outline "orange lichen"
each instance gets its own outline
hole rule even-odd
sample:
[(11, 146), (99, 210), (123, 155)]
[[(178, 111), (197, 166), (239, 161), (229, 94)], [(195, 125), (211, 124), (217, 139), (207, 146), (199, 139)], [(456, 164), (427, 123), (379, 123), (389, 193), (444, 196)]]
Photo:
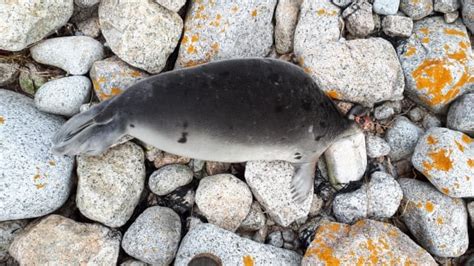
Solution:
[(451, 150), (441, 149), (436, 152), (432, 152), (428, 153), (428, 155), (432, 160), (432, 165), (434, 169), (442, 171), (447, 171), (451, 170), (453, 166), (452, 161), (449, 157)]
[(411, 56), (415, 54), (417, 50), (416, 49), (415, 47), (409, 47), (406, 51), (405, 56)]
[(449, 194), (450, 190), (448, 188), (444, 187), (440, 189), (442, 190), (441, 191), (445, 194)]
[(46, 184), (35, 184), (36, 188), (39, 189), (43, 189), (44, 188)]
[(191, 41), (192, 43), (193, 41), (193, 43), (198, 41), (199, 39), (199, 35), (198, 34), (194, 34), (193, 36), (192, 34)]
[(50, 160), (48, 163), (50, 164), (48, 165), (55, 166), (56, 164), (57, 163), (53, 160)]
[(254, 266), (255, 264), (253, 257), (249, 255), (245, 255), (245, 257), (244, 255), (242, 259), (243, 261), (243, 265), (246, 266)]
[(445, 27), (444, 32), (445, 34), (450, 35), (465, 37), (467, 35), (462, 31), (456, 29), (446, 28)]
[(188, 36), (184, 35), (181, 41), (182, 44), (186, 44), (188, 41)]
[(425, 27), (422, 28), (421, 29), (420, 27), (419, 32), (422, 32), (420, 33), (427, 35), (425, 34), (429, 34), (429, 29)]
[(425, 37), (423, 38), (422, 38), (421, 42), (426, 44), (430, 42), (430, 38), (429, 37)]
[(317, 14), (320, 15), (324, 15), (326, 13), (325, 9), (319, 9), (318, 11), (317, 9)]
[(237, 6), (233, 6), (231, 9), (232, 12), (235, 13), (239, 10), (239, 7)]
[(40, 174), (38, 173), (33, 176), (33, 180), (35, 181), (41, 178)]
[(258, 16), (257, 15), (257, 10), (255, 9), (251, 12), (251, 16), (254, 17)]
[(444, 223), (444, 222), (443, 218), (439, 216), (439, 218), (438, 216), (436, 220), (439, 225), (445, 224)]
[(474, 159), (468, 159), (467, 162), (468, 166), (472, 168), (474, 168)]
[(460, 186), (459, 182), (455, 182), (454, 185), (458, 190), (460, 187)]
[(459, 41), (459, 46), (464, 49), (470, 48), (470, 47), (469, 43), (465, 42), (466, 41), (461, 41), (460, 43)]
[(425, 204), (425, 208), (427, 212), (433, 212), (434, 210), (434, 205), (431, 201), (427, 201)]
[(468, 135), (464, 134), (462, 136), (462, 140), (467, 144), (473, 143), (472, 142), (472, 140)]
[(219, 50), (219, 44), (215, 42), (215, 44), (214, 42), (211, 46), (212, 49), (216, 51)]
[(431, 145), (438, 143), (438, 141), (431, 135), (427, 137), (427, 142), (430, 146)]
[(3, 124), (4, 124), (5, 120), (3, 116), (0, 116), (0, 125)]
[(340, 93), (335, 90), (330, 90), (326, 92), (326, 95), (332, 99), (338, 100), (342, 98), (341, 97)]
[(142, 76), (143, 75), (139, 72), (141, 71), (134, 70), (130, 72), (130, 76), (136, 78), (138, 78)]
[(192, 45), (191, 45), (187, 48), (187, 52), (190, 54), (195, 54), (197, 52), (195, 47)]
[(372, 239), (368, 239), (367, 242), (367, 247), (370, 253), (369, 259), (375, 266), (378, 262), (378, 252), (376, 247), (373, 243)]
[(106, 100), (121, 93), (122, 93), (122, 89), (121, 89), (117, 87), (113, 87), (109, 90), (111, 91), (110, 94), (109, 94), (102, 92), (98, 94), (99, 98), (103, 100)]
[(339, 266), (341, 263), (339, 258), (334, 255), (334, 251), (328, 244), (328, 239), (334, 241), (338, 233), (342, 232), (346, 233), (350, 230), (348, 225), (343, 227), (342, 228), (341, 224), (335, 223), (327, 223), (329, 224), (324, 224), (319, 227), (315, 237), (312, 243), (310, 248), (308, 248), (305, 254), (305, 257), (316, 257), (327, 265), (334, 265)]
[(467, 56), (465, 51), (463, 50), (458, 50), (457, 52), (448, 54), (447, 56), (452, 59), (455, 60), (460, 61), (462, 63), (466, 61), (467, 60)]
[(457, 141), (455, 141), (456, 144), (458, 148), (461, 152), (464, 152), (464, 146), (462, 146), (462, 144)]
[(419, 201), (416, 205), (417, 208), (422, 208), (423, 206), (424, 205), (420, 202)]

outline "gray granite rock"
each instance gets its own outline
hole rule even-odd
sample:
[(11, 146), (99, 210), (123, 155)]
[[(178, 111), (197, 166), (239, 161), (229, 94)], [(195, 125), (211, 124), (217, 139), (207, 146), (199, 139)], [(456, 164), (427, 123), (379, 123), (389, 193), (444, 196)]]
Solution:
[(452, 104), (451, 105), (447, 117), (447, 127), (456, 130), (461, 131), (474, 137), (474, 93), (470, 93), (461, 97)]
[(379, 105), (381, 106), (377, 106), (374, 110), (374, 118), (377, 120), (385, 120), (390, 118), (395, 114), (395, 110), (391, 107), (386, 105)]
[(341, 7), (345, 7), (349, 5), (354, 1), (352, 0), (332, 0), (332, 2), (333, 4), (338, 6)]
[(29, 1), (3, 1), (0, 5), (0, 29), (2, 29), (2, 38), (0, 38), (0, 50), (19, 51), (44, 38), (66, 24), (73, 13), (73, 0), (67, 0), (63, 1), (43, 1), (38, 3)]
[(421, 0), (417, 1), (407, 0), (400, 0), (400, 10), (414, 20), (419, 20), (429, 15), (433, 10), (433, 0)]
[(271, 233), (267, 236), (267, 244), (271, 245), (275, 247), (279, 248), (283, 247), (284, 242), (281, 231), (275, 231)]
[(171, 209), (158, 206), (148, 207), (142, 214), (140, 214), (125, 233), (122, 242), (122, 247), (127, 254), (144, 262), (154, 265), (169, 265), (173, 260), (177, 250), (181, 234), (181, 224), (180, 217)]
[(401, 37), (406, 38), (411, 36), (413, 29), (413, 22), (411, 18), (402, 16), (394, 15), (390, 15), (383, 18), (382, 25), (384, 33), (392, 37)]
[(374, 0), (373, 5), (373, 11), (378, 14), (383, 15), (395, 15), (397, 12), (399, 7), (400, 1), (401, 0)]
[(457, 257), (463, 254), (467, 250), (469, 243), (467, 224), (467, 213), (465, 205), (461, 199), (451, 198), (441, 193), (428, 183), (412, 179), (403, 178), (398, 180), (403, 191), (402, 210), (401, 218), (418, 242), (428, 251), (434, 255), (442, 257)]
[(0, 171), (0, 221), (39, 217), (51, 213), (60, 207), (68, 199), (72, 183), (71, 176), (73, 168), (73, 159), (69, 157), (58, 156), (51, 154), (50, 149), (52, 144), (51, 139), (54, 134), (64, 122), (62, 118), (41, 112), (36, 109), (32, 99), (14, 92), (0, 89), (0, 162), (1, 166)]
[(187, 0), (155, 0), (155, 2), (156, 2), (162, 6), (174, 12), (177, 12), (185, 5), (186, 1)]
[(365, 37), (371, 33), (375, 28), (375, 24), (372, 13), (372, 7), (371, 3), (367, 0), (355, 0), (350, 6), (346, 8), (342, 14), (342, 16), (345, 20), (345, 25), (348, 31), (352, 36), (359, 37)]
[(224, 265), (299, 265), (301, 260), (301, 256), (294, 252), (274, 247), (270, 245), (264, 245), (248, 239), (242, 238), (226, 230), (220, 228), (211, 224), (198, 224), (195, 228), (188, 232), (182, 241), (176, 257), (175, 266), (187, 266), (191, 260), (199, 256), (207, 256), (221, 262)]
[(474, 31), (474, 2), (470, 0), (461, 0), (462, 6), (462, 15), (463, 21), (466, 26), (471, 32), (472, 34)]
[(138, 260), (133, 259), (129, 259), (125, 261), (120, 264), (120, 266), (148, 266), (148, 264)]
[(76, 204), (82, 214), (88, 218), (102, 223), (110, 227), (119, 227), (125, 224), (131, 216), (138, 202), (145, 185), (145, 176), (144, 153), (142, 149), (137, 145), (131, 142), (127, 142), (118, 146), (111, 148), (102, 155), (98, 156), (81, 156), (77, 157), (77, 173), (79, 178), (76, 197)]
[(152, 173), (149, 179), (149, 186), (151, 191), (159, 196), (163, 196), (173, 191), (179, 187), (189, 184), (193, 178), (193, 173), (191, 169), (187, 166), (178, 164), (171, 164), (173, 165), (168, 165), (161, 168)]
[(104, 56), (104, 52), (102, 44), (93, 38), (85, 36), (70, 36), (68, 37), (60, 37), (48, 39), (37, 44), (30, 49), (31, 55), (35, 61), (40, 63), (58, 67), (73, 75), (82, 75), (87, 73), (94, 62), (103, 58)]
[(260, 205), (257, 201), (253, 201), (255, 202), (252, 202), (251, 208), (247, 216), (242, 222), (239, 228), (239, 230), (248, 231), (256, 231), (264, 227), (266, 223), (266, 217), (262, 210), (261, 206)]
[(447, 13), (456, 11), (460, 6), (460, 0), (434, 0), (434, 11), (437, 11), (443, 13)]
[(12, 83), (17, 79), (19, 72), (19, 65), (15, 63), (11, 63), (3, 62), (0, 61), (0, 86), (3, 86), (8, 85)]
[(453, 23), (458, 19), (460, 15), (459, 11), (452, 11), (454, 12), (445, 13), (443, 16), (446, 23)]
[(426, 111), (423, 109), (419, 107), (416, 107), (412, 109), (407, 114), (411, 121), (416, 122), (418, 122), (422, 120), (426, 114)]
[(366, 135), (366, 140), (367, 156), (371, 158), (376, 158), (388, 155), (390, 152), (390, 147), (388, 143), (382, 138), (377, 136), (370, 135)]
[(276, 51), (280, 54), (285, 54), (293, 51), (293, 42), (296, 25), (298, 21), (299, 10), (301, 5), (302, 0), (279, 0), (275, 13), (275, 45)]
[(432, 114), (429, 113), (425, 115), (422, 121), (422, 125), (425, 130), (429, 129), (433, 127), (441, 127), (442, 125), (442, 123), (438, 117)]
[(99, 0), (74, 0), (74, 4), (75, 4), (80, 7), (83, 8), (91, 7), (98, 4), (101, 1)]
[(468, 213), (470, 218), (470, 224), (473, 229), (474, 227), (474, 201), (471, 201), (471, 202), (467, 204)]
[(100, 29), (99, 18), (97, 17), (92, 17), (90, 18), (85, 20), (81, 22), (77, 23), (77, 27), (80, 32), (84, 35), (92, 38), (96, 38), (100, 36)]
[(391, 149), (389, 156), (393, 161), (397, 161), (402, 159), (407, 158), (412, 154), (414, 150), (418, 140), (421, 136), (423, 134), (423, 130), (404, 116), (398, 116), (394, 121), (390, 128), (386, 132), (385, 139), (389, 145)]
[(12, 259), (8, 252), (8, 250), (15, 237), (20, 233), (27, 224), (27, 220), (14, 220), (8, 221), (0, 222), (0, 264), (4, 262), (6, 266)]

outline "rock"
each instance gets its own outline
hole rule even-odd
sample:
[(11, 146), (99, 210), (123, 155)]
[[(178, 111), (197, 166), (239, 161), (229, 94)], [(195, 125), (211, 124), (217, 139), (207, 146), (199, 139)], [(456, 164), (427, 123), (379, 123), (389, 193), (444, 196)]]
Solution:
[(170, 193), (179, 187), (189, 184), (193, 178), (193, 174), (192, 170), (188, 167), (184, 165), (176, 164), (165, 166), (157, 170), (152, 173), (149, 179), (149, 186), (151, 191), (159, 196), (163, 196)]
[(374, 0), (373, 5), (373, 11), (378, 14), (383, 15), (395, 15), (397, 12), (399, 8), (400, 0)]
[(293, 200), (293, 195), (291, 191), (291, 180), (294, 174), (294, 168), (290, 163), (282, 161), (250, 161), (246, 163), (245, 178), (256, 200), (261, 204), (265, 211), (275, 222), (284, 227), (288, 226), (295, 221), (299, 219), (304, 218), (308, 215), (312, 199), (313, 193), (311, 188), (310, 196), (301, 204)]
[(467, 204), (468, 213), (470, 217), (470, 223), (472, 228), (474, 228), (474, 201), (471, 202)]
[(219, 162), (207, 161), (205, 164), (206, 173), (210, 176), (224, 173), (228, 172), (229, 169), (231, 165), (228, 163)]
[(413, 23), (412, 19), (407, 17), (394, 15), (390, 15), (383, 18), (382, 25), (384, 33), (392, 37), (401, 37), (406, 38), (411, 36), (413, 29)]
[(419, 107), (415, 107), (408, 112), (408, 116), (413, 122), (417, 122), (421, 121), (424, 117), (426, 113), (424, 110)]
[(177, 12), (185, 5), (186, 1), (187, 0), (155, 0), (155, 2), (156, 2), (162, 6), (174, 12)]
[(422, 0), (418, 1), (406, 0), (400, 0), (400, 10), (414, 20), (419, 20), (429, 15), (433, 10), (433, 0)]
[(434, 11), (437, 11), (443, 13), (447, 13), (456, 11), (460, 6), (459, 0), (434, 0)]
[(183, 23), (181, 18), (178, 14), (150, 1), (139, 2), (135, 1), (126, 1), (102, 0), (99, 6), (99, 18), (102, 33), (111, 49), (116, 55), (129, 64), (135, 67), (146, 70), (151, 73), (159, 73), (164, 67), (169, 56), (174, 50), (178, 43), (183, 27)]
[(252, 202), (251, 208), (247, 216), (242, 222), (239, 228), (240, 229), (246, 231), (256, 231), (264, 227), (266, 223), (266, 219), (265, 215), (262, 210), (260, 205), (257, 201), (253, 201), (255, 202)]
[(173, 164), (187, 164), (189, 163), (191, 159), (189, 158), (171, 154), (164, 152), (160, 151), (156, 153), (156, 156), (153, 156), (153, 160), (155, 168), (160, 168), (166, 165)]
[[(294, 252), (274, 247), (270, 245), (261, 244), (248, 239), (242, 238), (226, 230), (220, 228), (211, 224), (199, 224), (184, 237), (182, 241), (175, 260), (175, 266), (187, 266), (191, 260), (200, 257), (212, 258), (216, 261), (220, 261), (222, 265), (299, 265), (301, 260), (301, 256)], [(203, 264), (207, 266), (212, 264)]]
[(88, 19), (77, 24), (78, 30), (86, 36), (94, 38), (96, 38), (100, 36), (100, 26), (98, 17), (92, 17)]
[(308, 215), (309, 217), (313, 217), (319, 214), (322, 208), (323, 208), (324, 202), (322, 198), (321, 198), (317, 195), (313, 195), (313, 199), (311, 205)]
[(366, 0), (355, 0), (350, 6), (346, 8), (342, 14), (342, 17), (345, 19), (348, 32), (354, 36), (359, 37), (365, 37), (371, 33), (375, 29), (375, 25), (372, 13), (372, 5)]
[(90, 80), (86, 77), (82, 76), (71, 76), (50, 81), (41, 86), (35, 95), (35, 104), (38, 109), (44, 112), (66, 116), (72, 116), (77, 113), (79, 113), (80, 106), (90, 98), (91, 84)]
[(9, 266), (8, 261), (12, 259), (8, 253), (8, 250), (11, 244), (14, 239), (23, 229), (27, 224), (27, 220), (14, 220), (10, 221), (0, 222), (0, 263), (4, 263)]
[(393, 47), (389, 42), (381, 38), (358, 39), (349, 41), (318, 43), (317, 48), (313, 48), (303, 50), (299, 49), (297, 43), (298, 38), (295, 38), (295, 53), (298, 57), (299, 63), (313, 78), (322, 90), (333, 99), (359, 103), (365, 106), (372, 107), (375, 103), (390, 100), (399, 100), (403, 98), (404, 82), (403, 72)]
[(386, 132), (385, 139), (389, 145), (391, 150), (389, 156), (393, 161), (397, 161), (402, 159), (407, 158), (412, 154), (414, 150), (418, 140), (423, 133), (423, 130), (404, 116), (398, 116), (394, 121), (392, 125)]
[(441, 193), (427, 183), (412, 179), (403, 178), (398, 180), (403, 191), (403, 198), (402, 202), (403, 210), (401, 218), (415, 238), (427, 251), (434, 255), (442, 257), (457, 257), (463, 254), (467, 250), (469, 242), (468, 238), (467, 217), (466, 207), (461, 199), (451, 198)]
[(296, 27), (298, 20), (299, 11), (302, 0), (279, 0), (275, 13), (275, 45), (276, 51), (280, 54), (284, 54), (289, 53), (293, 51), (293, 43), (294, 35)]
[(220, 227), (230, 231), (235, 231), (247, 216), (250, 210), (252, 199), (252, 194), (246, 184), (237, 178), (230, 174), (221, 174), (217, 175), (202, 178), (196, 191), (196, 203), (209, 222), (217, 225)]
[(459, 11), (455, 11), (453, 12), (445, 13), (444, 15), (444, 19), (446, 23), (452, 23), (456, 21), (459, 17)]
[(131, 216), (135, 208), (138, 203), (145, 184), (145, 175), (144, 152), (138, 145), (128, 142), (110, 149), (102, 155), (98, 156), (77, 156), (77, 174), (79, 178), (76, 199), (77, 206), (82, 214), (88, 218), (102, 223), (111, 227), (119, 227), (125, 224)]
[(168, 208), (157, 206), (147, 208), (142, 214), (141, 213), (127, 230), (124, 235), (122, 243), (122, 247), (126, 253), (144, 262), (155, 265), (170, 265), (174, 258), (181, 238), (181, 224), (180, 217), (172, 210)]
[(67, 0), (63, 1), (47, 1), (39, 3), (35, 3), (28, 1), (3, 1), (0, 5), (0, 27), (2, 30), (2, 38), (0, 38), (0, 50), (19, 51), (51, 34), (64, 25), (65, 25), (73, 13), (73, 0)]
[(361, 179), (367, 167), (367, 161), (365, 141), (365, 137), (361, 130), (361, 132), (337, 141), (333, 144), (325, 151), (324, 156), (326, 160), (330, 182), (334, 187), (340, 187), (352, 181), (357, 181)]
[(390, 118), (395, 114), (395, 110), (392, 107), (384, 105), (379, 105), (381, 106), (377, 106), (374, 111), (374, 118), (377, 120), (385, 120)]
[(86, 8), (91, 7), (98, 4), (101, 1), (99, 0), (74, 0), (74, 3), (78, 6), (82, 8)]
[(38, 111), (34, 105), (33, 100), (17, 93), (0, 89), (0, 163), (3, 167), (0, 167), (0, 221), (33, 218), (43, 216), (52, 212), (59, 208), (68, 199), (72, 183), (71, 176), (73, 169), (73, 158), (53, 155), (50, 151), (52, 144), (51, 139), (54, 134), (64, 122), (62, 118)]
[(268, 244), (273, 246), (279, 248), (283, 247), (284, 242), (281, 231), (277, 231), (270, 233), (267, 238), (267, 242)]
[(15, 63), (11, 63), (3, 62), (0, 61), (0, 86), (3, 86), (8, 85), (12, 83), (17, 79), (19, 72), (19, 65)]
[(401, 44), (397, 49), (402, 66), (406, 79), (406, 93), (411, 99), (424, 106), (436, 113), (445, 113), (450, 103), (467, 91), (474, 81), (472, 74), (474, 66), (474, 62), (471, 49), (471, 44), (464, 26), (459, 21), (452, 24), (446, 24), (442, 17), (429, 17), (415, 23), (412, 36)]
[(382, 172), (374, 172), (371, 176), (370, 182), (363, 185), (358, 190), (348, 193), (338, 194), (335, 198), (333, 204), (333, 211), (338, 221), (345, 223), (352, 223), (360, 219), (365, 218), (381, 219), (392, 217), (396, 212), (399, 206), (403, 196), (401, 188), (395, 179), (389, 174)]
[(355, 265), (358, 263), (361, 265), (377, 264), (384, 265), (392, 264), (397, 265), (438, 265), (430, 255), (396, 227), (390, 224), (369, 220), (362, 220), (352, 225), (331, 222), (322, 224), (317, 230), (315, 237), (311, 244), (307, 250), (301, 264), (302, 266), (317, 265)]
[(474, 93), (470, 93), (465, 95), (461, 97), (450, 106), (449, 111), (447, 117), (447, 127), (456, 130), (461, 131), (474, 137)]
[(472, 34), (474, 31), (474, 4), (472, 1), (468, 0), (461, 0), (462, 6), (462, 15), (463, 21), (466, 26), (471, 32)]
[(131, 259), (130, 259), (126, 260), (127, 261), (121, 263), (120, 266), (148, 266), (148, 264), (137, 260)]
[(390, 147), (388, 143), (383, 139), (377, 136), (370, 135), (366, 135), (366, 140), (367, 156), (371, 158), (376, 158), (388, 155), (390, 152)]
[(19, 81), (19, 83), (21, 90), (31, 96), (34, 96), (35, 92), (45, 83), (47, 82), (46, 78), (44, 76), (38, 68), (37, 66), (31, 63), (26, 63), (26, 66), (20, 68)]
[(195, 187), (194, 182), (185, 186), (180, 187), (165, 196), (160, 198), (159, 205), (171, 208), (179, 214), (182, 215), (189, 215), (193, 210), (194, 205), (195, 201)]
[(474, 167), (474, 149), (473, 140), (468, 136), (460, 132), (444, 128), (437, 128), (435, 127), (428, 130), (419, 140), (412, 157), (412, 163), (414, 167), (425, 175), (428, 179), (438, 190), (451, 197), (474, 197)]
[(104, 52), (102, 44), (91, 37), (83, 36), (70, 36), (68, 37), (61, 37), (48, 39), (39, 43), (30, 49), (31, 55), (35, 61), (40, 63), (58, 67), (73, 75), (82, 75), (87, 73), (94, 62), (103, 58), (104, 56)]
[(26, 229), (19, 235), (14, 240), (9, 249), (10, 254), (22, 265), (73, 265), (77, 264), (84, 265), (115, 265), (117, 261), (119, 253), (121, 233), (100, 225), (96, 224), (79, 223), (67, 218), (57, 215), (51, 215), (42, 219)]
[(245, 1), (238, 4), (231, 1), (220, 1), (204, 0), (199, 2), (191, 1), (185, 20), (185, 28), (176, 63), (175, 68), (189, 67), (216, 60), (235, 58), (256, 57), (263, 57), (270, 53), (273, 42), (273, 27), (272, 20), (277, 0), (259, 1)]
[(332, 0), (332, 2), (333, 4), (338, 6), (341, 7), (345, 7), (349, 5), (354, 1), (352, 0)]
[(441, 127), (442, 123), (436, 116), (428, 113), (428, 114), (424, 116), (422, 123), (422, 125), (424, 129), (428, 129), (434, 127)]

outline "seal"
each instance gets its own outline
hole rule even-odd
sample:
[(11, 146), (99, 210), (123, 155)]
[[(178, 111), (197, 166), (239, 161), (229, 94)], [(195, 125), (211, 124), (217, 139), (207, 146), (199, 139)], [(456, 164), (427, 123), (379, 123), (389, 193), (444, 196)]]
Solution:
[(79, 154), (92, 155), (101, 154), (122, 136), (129, 135), (169, 153), (203, 160), (225, 162), (242, 162), (256, 160), (283, 160), (294, 164), (296, 172), (292, 180), (292, 189), (296, 200), (303, 200), (311, 191), (316, 162), (321, 154), (336, 140), (355, 133), (358, 129), (354, 122), (344, 117), (337, 109), (334, 104), (319, 88), (315, 81), (299, 67), (281, 60), (249, 58), (217, 61), (194, 67), (167, 72), (142, 80), (129, 88), (123, 93), (99, 104), (87, 111), (73, 117), (63, 125), (53, 138), (53, 151), (59, 154), (75, 155)]

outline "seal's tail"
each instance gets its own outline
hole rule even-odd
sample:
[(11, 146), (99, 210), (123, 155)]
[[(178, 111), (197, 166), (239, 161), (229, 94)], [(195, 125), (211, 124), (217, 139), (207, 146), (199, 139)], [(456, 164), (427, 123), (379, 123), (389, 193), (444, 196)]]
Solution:
[(76, 115), (66, 122), (53, 137), (53, 146), (52, 151), (57, 154), (70, 155), (76, 155), (80, 154), (91, 155), (98, 155), (102, 153), (116, 141), (124, 135), (124, 130), (116, 114), (106, 111), (109, 101), (97, 105), (86, 111)]

